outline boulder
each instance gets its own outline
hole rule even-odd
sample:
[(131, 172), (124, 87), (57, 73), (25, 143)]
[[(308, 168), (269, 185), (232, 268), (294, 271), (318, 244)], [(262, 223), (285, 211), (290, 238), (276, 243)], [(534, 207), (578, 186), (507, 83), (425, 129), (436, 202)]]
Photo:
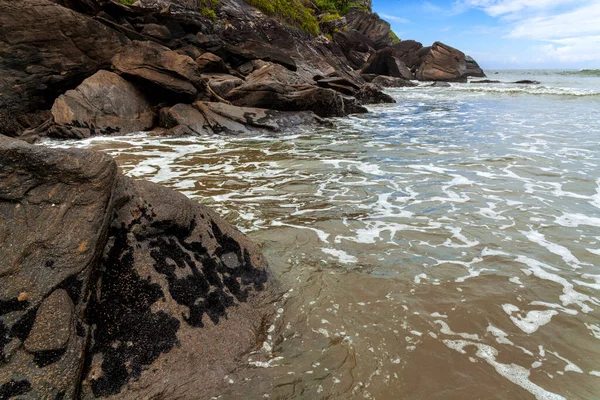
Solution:
[(192, 105), (179, 104), (170, 108), (161, 111), (161, 126), (172, 129), (179, 127), (186, 127), (193, 135), (212, 134), (234, 135), (270, 132), (281, 132), (288, 128), (299, 126), (307, 126), (325, 123), (323, 120), (310, 111), (296, 112), (288, 112), (246, 107), (239, 107), (223, 103), (207, 102), (197, 102)]
[(437, 81), (430, 85), (430, 87), (443, 88), (451, 87), (451, 84), (447, 82), (441, 81)]
[(320, 117), (338, 117), (346, 115), (344, 108), (344, 103), (340, 94), (333, 90), (307, 85), (288, 85), (275, 82), (248, 82), (228, 92), (225, 98), (235, 105), (245, 107), (268, 108), (283, 111), (312, 111)]
[(34, 146), (0, 135), (0, 246), (2, 253), (0, 260), (0, 387), (5, 388), (13, 382), (6, 398), (12, 398), (11, 394), (23, 394), (28, 398), (73, 399), (78, 390), (89, 330), (81, 316), (87, 304), (87, 294), (92, 286), (93, 273), (97, 268), (106, 236), (117, 173), (116, 163), (104, 153), (72, 150), (54, 150), (39, 146)]
[(135, 41), (113, 57), (112, 61), (116, 69), (126, 76), (138, 80), (141, 84), (150, 85), (147, 91), (151, 92), (153, 88), (158, 89), (169, 96), (175, 101), (179, 99), (184, 100), (194, 100), (199, 93), (203, 93), (206, 89), (206, 84), (201, 75), (201, 68), (188, 56), (180, 54), (154, 42), (146, 41)]
[(49, 131), (50, 136), (70, 137), (79, 138), (100, 134), (122, 133), (121, 134), (147, 130), (153, 127), (154, 117), (150, 104), (145, 97), (135, 86), (116, 74), (107, 71), (101, 70), (81, 83), (76, 89), (68, 91), (57, 99), (52, 108), (52, 115), (56, 124), (61, 125), (61, 129), (53, 129)]
[(413, 75), (404, 63), (395, 57), (393, 48), (389, 47), (378, 51), (372, 55), (363, 68), (361, 73), (368, 74), (372, 74), (389, 76), (399, 78), (403, 78), (407, 80), (413, 79)]
[(115, 162), (103, 153), (84, 150), (60, 150), (31, 145), (0, 135), (0, 245), (3, 250), (0, 267), (0, 397), (41, 399), (110, 398), (128, 399), (151, 398), (190, 398), (190, 393), (211, 397), (222, 393), (222, 377), (239, 366), (240, 356), (254, 350), (272, 313), (268, 266), (259, 249), (240, 232), (210, 210), (176, 192), (148, 182), (132, 180), (118, 174)]
[(317, 85), (324, 88), (329, 88), (337, 91), (343, 94), (354, 96), (360, 88), (359, 86), (352, 82), (344, 78), (338, 77), (331, 77), (317, 80)]
[(355, 97), (364, 104), (375, 104), (392, 103), (396, 103), (393, 97), (381, 91), (378, 86), (372, 83), (370, 83), (363, 85), (360, 90)]
[(378, 14), (364, 11), (359, 8), (351, 8), (345, 17), (348, 23), (347, 28), (357, 31), (369, 38), (374, 44), (374, 48), (378, 50), (392, 45), (390, 24), (386, 21), (380, 18)]
[(314, 82), (301, 76), (297, 73), (288, 69), (281, 65), (268, 62), (266, 62), (246, 76), (246, 82), (259, 83), (273, 82), (277, 83), (293, 85), (306, 84), (312, 84)]
[(334, 42), (338, 45), (341, 50), (346, 57), (353, 68), (358, 69), (362, 68), (374, 52), (375, 43), (372, 40), (360, 32), (352, 29), (347, 29), (345, 30), (341, 30), (335, 33), (332, 38)]
[(104, 66), (110, 66), (110, 60), (121, 48), (127, 39), (99, 22), (91, 18), (46, 0), (21, 0), (17, 2), (9, 0), (0, 0), (0, 114), (0, 134), (15, 136), (24, 129), (38, 125), (48, 117), (48, 111), (57, 95), (72, 88)]
[(205, 52), (196, 59), (196, 64), (199, 66), (202, 73), (229, 73), (229, 69), (223, 60), (219, 57), (209, 52)]
[(501, 83), (501, 81), (497, 80), (492, 80), (487, 79), (483, 80), (471, 81), (468, 83), (475, 84), (482, 84), (497, 83)]
[(408, 80), (401, 78), (397, 78), (386, 76), (378, 76), (371, 80), (374, 85), (385, 88), (390, 87), (413, 87), (418, 85), (410, 80)]
[(244, 82), (244, 80), (234, 76), (227, 74), (204, 74), (203, 76), (211, 90), (215, 92), (219, 96), (223, 97), (231, 90), (236, 87), (241, 86)]
[(219, 395), (222, 389), (223, 376), (238, 366), (237, 357), (256, 348), (263, 322), (273, 310), (263, 308), (269, 277), (267, 263), (255, 244), (212, 211), (176, 192), (152, 183), (120, 177), (114, 194), (115, 206), (100, 269), (103, 273), (86, 312), (87, 319), (94, 328), (93, 340), (86, 358), (87, 367), (81, 387), (81, 398), (147, 399), (164, 397), (167, 392), (169, 398), (195, 398), (199, 392), (206, 398)]
[(394, 55), (402, 61), (411, 71), (416, 70), (421, 63), (423, 58), (425, 54), (420, 51), (423, 49), (423, 45), (419, 42), (412, 40), (404, 40), (391, 46), (394, 50)]
[(466, 76), (473, 77), (486, 77), (486, 75), (475, 60), (471, 57), (466, 55), (465, 60), (467, 70), (466, 72)]
[(458, 50), (449, 46), (439, 42), (435, 42), (429, 50), (418, 70), (415, 77), (419, 80), (432, 81), (449, 81), (466, 82), (468, 76), (475, 73), (477, 77), (484, 73), (479, 69), (482, 74), (478, 74), (471, 63), (468, 69), (465, 54)]
[(537, 85), (541, 83), (541, 82), (533, 80), (520, 80), (513, 83), (518, 84), (532, 84)]
[(151, 23), (143, 26), (141, 33), (144, 35), (146, 35), (162, 41), (169, 41), (172, 37), (171, 33), (167, 26)]

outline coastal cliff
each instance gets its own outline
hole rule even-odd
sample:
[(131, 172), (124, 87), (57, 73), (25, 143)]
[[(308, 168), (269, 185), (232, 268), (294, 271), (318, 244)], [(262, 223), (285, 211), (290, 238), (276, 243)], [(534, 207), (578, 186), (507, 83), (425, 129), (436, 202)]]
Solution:
[(136, 2), (109, 0), (0, 0), (0, 51), (2, 55), (0, 89), (0, 133), (33, 141), (42, 136), (61, 138), (82, 138), (94, 135), (150, 131), (163, 135), (237, 134), (263, 130), (278, 132), (292, 125), (323, 123), (322, 117), (338, 117), (367, 111), (363, 105), (395, 101), (380, 90), (387, 86), (410, 86), (413, 79), (437, 81), (465, 81), (468, 76), (485, 76), (476, 62), (458, 50), (438, 42), (427, 48), (415, 41), (400, 41), (392, 32), (389, 24), (370, 10), (371, 2), (317, 1), (312, 9), (297, 0), (276, 3), (235, 0), (140, 0)]

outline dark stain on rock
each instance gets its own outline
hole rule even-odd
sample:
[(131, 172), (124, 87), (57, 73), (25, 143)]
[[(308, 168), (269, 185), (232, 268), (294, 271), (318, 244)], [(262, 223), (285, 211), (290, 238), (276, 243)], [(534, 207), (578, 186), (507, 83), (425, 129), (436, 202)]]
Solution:
[(88, 369), (94, 353), (103, 353), (102, 376), (96, 380), (91, 381), (92, 390), (97, 397), (119, 393), (129, 379), (139, 377), (142, 371), (163, 353), (169, 352), (177, 342), (176, 332), (179, 328), (179, 321), (162, 311), (151, 312), (151, 305), (165, 296), (159, 285), (141, 278), (134, 268), (133, 250), (126, 235), (135, 222), (128, 227), (112, 228), (109, 235), (113, 239), (112, 246), (102, 261), (102, 265), (105, 269), (102, 279), (100, 300), (94, 296), (87, 311), (88, 323), (96, 325), (95, 342), (88, 357)]
[(31, 384), (26, 380), (14, 381), (16, 380), (10, 380), (10, 381), (0, 386), (0, 399), (9, 399), (16, 396), (22, 395), (32, 390)]
[(56, 362), (59, 361), (66, 352), (66, 348), (62, 349), (36, 352), (34, 354), (34, 362), (38, 368), (43, 368)]
[(83, 281), (79, 279), (79, 275), (72, 275), (59, 284), (56, 289), (64, 289), (69, 295), (71, 299), (75, 305), (79, 303), (83, 289)]
[(28, 336), (32, 328), (35, 321), (37, 311), (39, 306), (27, 311), (24, 316), (20, 319), (12, 326), (11, 331), (12, 335), (17, 338), (24, 342)]
[(55, 261), (53, 260), (47, 260), (45, 263), (45, 267), (54, 270), (55, 268)]
[(7, 300), (0, 300), (0, 316), (4, 315), (11, 312), (18, 311), (22, 311), (27, 309), (29, 305), (29, 301), (19, 301), (18, 298), (14, 298)]
[(11, 341), (10, 332), (8, 328), (1, 319), (0, 321), (0, 363), (4, 362), (6, 360), (6, 356), (4, 352), (4, 347)]
[(54, 400), (63, 400), (65, 398), (66, 394), (66, 392), (64, 391), (62, 391), (58, 393), (57, 394)]

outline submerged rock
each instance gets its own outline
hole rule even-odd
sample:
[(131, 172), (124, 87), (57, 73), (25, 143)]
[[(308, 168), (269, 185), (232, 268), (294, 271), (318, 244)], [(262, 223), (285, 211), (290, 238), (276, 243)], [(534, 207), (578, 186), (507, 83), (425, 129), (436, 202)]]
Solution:
[(131, 180), (118, 174), (115, 162), (104, 153), (81, 150), (60, 150), (34, 146), (0, 135), (0, 247), (3, 251), (0, 261), (0, 394), (2, 398), (63, 399), (113, 397), (121, 399), (156, 398), (165, 395), (180, 398), (193, 394), (218, 395), (223, 375), (235, 367), (239, 356), (255, 347), (270, 313), (263, 306), (269, 294), (267, 263), (257, 247), (241, 233), (210, 210), (176, 192), (148, 182)]
[(370, 82), (380, 87), (412, 87), (417, 86), (417, 83), (412, 82), (412, 81), (401, 78), (396, 78), (385, 76), (377, 76)]

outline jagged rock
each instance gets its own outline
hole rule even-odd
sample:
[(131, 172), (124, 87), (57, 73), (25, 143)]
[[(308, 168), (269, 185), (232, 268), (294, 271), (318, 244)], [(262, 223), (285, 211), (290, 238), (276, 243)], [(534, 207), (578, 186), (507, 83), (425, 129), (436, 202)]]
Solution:
[(346, 28), (347, 26), (347, 21), (345, 17), (343, 17), (331, 20), (321, 21), (324, 16), (332, 14), (324, 14), (317, 17), (321, 20), (319, 23), (319, 28), (322, 34), (334, 34)]
[(168, 27), (154, 23), (150, 23), (143, 26), (141, 33), (148, 36), (164, 41), (169, 41), (172, 37), (171, 33)]
[(270, 81), (272, 82), (249, 82), (231, 90), (225, 97), (235, 105), (245, 107), (268, 108), (283, 111), (312, 111), (320, 117), (344, 116), (346, 113), (341, 95), (333, 90), (307, 85), (287, 85)]
[(47, 112), (56, 96), (62, 92), (73, 87), (103, 66), (109, 66), (111, 58), (120, 49), (127, 39), (95, 20), (46, 0), (0, 0), (0, 7), (0, 92), (0, 135), (17, 136), (21, 130), (39, 125), (47, 116)]
[(98, 134), (127, 133), (146, 130), (152, 128), (154, 121), (154, 115), (151, 110), (151, 106), (142, 93), (135, 86), (119, 76), (111, 72), (102, 70), (85, 80), (74, 90), (68, 91), (57, 99), (52, 108), (52, 113), (55, 123), (61, 125), (60, 129), (55, 128), (49, 131), (49, 136), (55, 136), (64, 137), (70, 133), (75, 138), (87, 137)]
[(397, 78), (386, 76), (378, 76), (372, 79), (371, 83), (377, 86), (385, 88), (388, 87), (412, 87), (417, 86), (417, 84), (408, 80), (401, 78)]
[(497, 80), (490, 80), (487, 79), (483, 80), (471, 81), (468, 83), (475, 84), (482, 84), (497, 83), (501, 83), (501, 81)]
[(392, 45), (392, 41), (390, 35), (391, 31), (389, 22), (383, 20), (375, 13), (366, 12), (358, 8), (352, 8), (345, 16), (348, 23), (348, 29), (352, 29), (358, 31), (372, 40), (374, 44), (374, 48), (378, 50)]
[(362, 68), (368, 60), (375, 52), (374, 48), (375, 44), (372, 40), (363, 34), (353, 29), (348, 29), (344, 30), (341, 30), (335, 33), (332, 38), (335, 43), (339, 46), (341, 50), (348, 60), (353, 68), (358, 69)]
[(174, 398), (220, 395), (223, 375), (235, 368), (241, 355), (255, 349), (271, 313), (267, 263), (257, 247), (241, 233), (210, 210), (176, 192), (148, 182), (137, 181), (118, 175), (115, 162), (103, 153), (84, 150), (60, 150), (34, 146), (0, 135), (0, 245), (3, 250), (0, 267), (0, 394), (3, 398), (64, 399), (108, 397), (122, 399), (157, 398), (166, 394)]
[(281, 65), (268, 62), (264, 64), (246, 76), (246, 82), (253, 83), (257, 83), (272, 82), (291, 85), (308, 84), (312, 84), (314, 82), (301, 76), (295, 72), (286, 68)]
[(109, 221), (108, 217), (117, 171), (115, 162), (104, 153), (72, 150), (54, 150), (39, 146), (34, 146), (0, 135), (0, 246), (2, 253), (0, 260), (0, 386), (5, 388), (11, 381), (9, 393), (19, 393), (33, 399), (58, 398), (72, 399), (77, 391), (88, 333), (87, 327), (80, 316), (87, 303), (87, 294), (92, 284), (90, 280), (100, 258)]
[(424, 56), (426, 52), (420, 51), (423, 49), (423, 45), (419, 42), (412, 40), (404, 40), (391, 46), (394, 50), (394, 55), (402, 61), (411, 71), (416, 69), (421, 63)]
[(361, 73), (369, 74), (384, 75), (399, 78), (403, 78), (407, 80), (413, 79), (412, 74), (405, 64), (396, 57), (395, 57), (393, 48), (389, 47), (378, 51), (374, 54), (371, 57), (363, 68)]
[(533, 80), (520, 80), (513, 83), (518, 84), (534, 84), (536, 85), (541, 83), (541, 82)]
[(359, 114), (368, 113), (368, 109), (362, 105), (360, 101), (354, 97), (348, 96), (342, 96), (344, 106), (344, 110), (346, 114)]
[(209, 87), (218, 95), (222, 97), (226, 95), (229, 91), (236, 87), (241, 86), (244, 82), (244, 80), (234, 76), (227, 74), (205, 74), (203, 75), (207, 82)]
[(179, 104), (170, 108), (161, 111), (161, 126), (167, 128), (186, 127), (193, 135), (212, 134), (221, 134), (230, 135), (251, 134), (263, 132), (281, 132), (288, 128), (301, 125), (306, 126), (325, 123), (313, 113), (308, 111), (300, 112), (285, 112), (256, 108), (232, 106), (224, 103), (204, 102), (197, 102), (192, 105)]
[(206, 52), (198, 57), (196, 60), (196, 64), (199, 66), (202, 73), (229, 73), (229, 69), (223, 60), (219, 57), (209, 52)]
[(461, 51), (439, 42), (435, 42), (431, 47), (415, 75), (418, 80), (445, 81), (451, 81), (466, 82), (467, 78), (471, 74), (476, 73), (471, 62), (471, 68), (467, 68), (466, 56)]
[(206, 84), (201, 75), (201, 69), (190, 57), (180, 54), (154, 42), (144, 41), (135, 41), (113, 57), (112, 61), (116, 69), (125, 75), (160, 89), (175, 99), (192, 100), (200, 93), (205, 92)]
[(465, 60), (467, 72), (466, 70), (466, 76), (475, 77), (486, 77), (486, 75), (475, 60), (471, 57), (466, 55)]
[(320, 79), (316, 81), (318, 86), (325, 88), (329, 88), (337, 91), (343, 94), (352, 96), (356, 94), (360, 88), (359, 86), (348, 80), (344, 78), (336, 77), (329, 78)]
[(364, 85), (356, 95), (356, 98), (364, 104), (375, 104), (392, 103), (396, 103), (395, 99), (389, 95), (381, 91), (374, 83), (369, 83)]

